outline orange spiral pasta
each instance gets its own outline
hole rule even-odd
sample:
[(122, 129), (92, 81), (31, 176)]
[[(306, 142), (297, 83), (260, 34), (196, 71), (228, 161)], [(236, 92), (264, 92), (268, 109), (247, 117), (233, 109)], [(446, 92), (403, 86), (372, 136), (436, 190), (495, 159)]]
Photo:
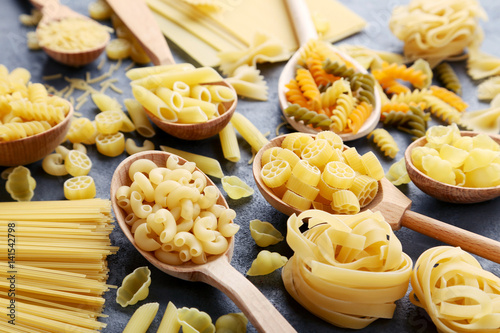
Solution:
[(369, 117), (373, 109), (372, 105), (366, 102), (362, 102), (356, 105), (349, 117), (347, 121), (346, 131), (355, 134), (357, 133), (363, 124)]
[(384, 62), (381, 69), (375, 69), (371, 72), (375, 78), (381, 85), (385, 89), (391, 86), (395, 85), (393, 81), (397, 80), (397, 79), (406, 81), (410, 83), (415, 87), (420, 88), (424, 87), (426, 82), (427, 76), (424, 72), (411, 67), (407, 67), (406, 65), (399, 65), (395, 63), (389, 64), (386, 62)]
[(291, 103), (292, 104), (296, 104), (307, 108), (308, 104), (307, 100), (300, 89), (300, 88), (296, 80), (292, 79), (289, 83), (284, 86), (288, 89), (285, 94), (287, 101)]
[(466, 102), (462, 100), (462, 98), (453, 92), (445, 88), (440, 87), (432, 85), (430, 88), (431, 91), (433, 96), (436, 96), (456, 109), (461, 112), (465, 111), (465, 109), (469, 106)]
[(320, 94), (319, 90), (317, 86), (311, 73), (306, 69), (297, 69), (296, 80), (303, 94), (309, 102), (313, 110), (319, 110), (321, 105)]
[(306, 64), (313, 77), (315, 81), (317, 86), (325, 86), (329, 83), (334, 81), (339, 78), (331, 74), (326, 73), (324, 69), (323, 68), (322, 62), (319, 58), (315, 57), (310, 57), (306, 60)]

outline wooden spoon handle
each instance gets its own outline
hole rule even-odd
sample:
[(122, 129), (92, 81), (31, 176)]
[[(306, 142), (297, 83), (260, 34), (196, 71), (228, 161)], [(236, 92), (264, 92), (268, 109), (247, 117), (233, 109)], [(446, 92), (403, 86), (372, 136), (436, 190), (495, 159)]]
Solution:
[(55, 6), (59, 6), (59, 1), (57, 0), (30, 0), (31, 3), (38, 9), (42, 9), (42, 8), (55, 5)]
[(286, 0), (287, 5), (288, 9), (295, 31), (297, 37), (300, 45), (304, 45), (308, 40), (313, 39), (317, 39), (318, 35), (310, 14), (307, 4), (304, 0)]
[(261, 292), (244, 276), (231, 266), (227, 260), (215, 260), (209, 264), (205, 264), (204, 275), (200, 277), (201, 281), (205, 282), (224, 292), (239, 308), (243, 312), (253, 325), (259, 332), (283, 332), (292, 333), (296, 331)]
[(165, 38), (161, 32), (156, 20), (144, 0), (108, 0), (107, 2), (118, 16), (131, 31), (138, 40), (154, 65), (167, 65), (175, 63), (174, 59)]
[(454, 226), (411, 211), (407, 210), (402, 218), (402, 225), (408, 228), (453, 246), (459, 246), (464, 250), (500, 264), (500, 242), (494, 240)]

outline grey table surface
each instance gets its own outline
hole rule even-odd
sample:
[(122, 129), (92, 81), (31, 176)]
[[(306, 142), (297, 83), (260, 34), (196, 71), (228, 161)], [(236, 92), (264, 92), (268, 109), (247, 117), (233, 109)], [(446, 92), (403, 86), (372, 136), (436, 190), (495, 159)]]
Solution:
[[(103, 313), (109, 316), (101, 319), (108, 324), (104, 332), (111, 333), (121, 332), (137, 307), (146, 302), (160, 302), (160, 309), (148, 332), (155, 332), (167, 303), (171, 301), (178, 307), (194, 307), (206, 312), (215, 320), (221, 315), (240, 311), (229, 298), (218, 290), (202, 283), (184, 281), (167, 275), (152, 266), (131, 246), (117, 226), (111, 235), (113, 244), (120, 247), (118, 253), (108, 258), (110, 271), (108, 283), (119, 286), (123, 278), (139, 266), (149, 266), (152, 272), (152, 282), (148, 298), (138, 304), (124, 308), (115, 303), (116, 289), (105, 293), (106, 303)], [(181, 141), (158, 130), (153, 140), (158, 150), (161, 144), (216, 158), (220, 161), (225, 174), (238, 176), (256, 190), (252, 197), (239, 200), (228, 199), (228, 203), (238, 213), (235, 222), (242, 226), (236, 237), (232, 265), (244, 275), (260, 250), (251, 238), (248, 226), (251, 219), (259, 219), (273, 223), (276, 228), (285, 234), (287, 217), (271, 207), (259, 193), (252, 176), (251, 167), (247, 162), (251, 159), (251, 147), (239, 137), (242, 158), (237, 164), (224, 160), (217, 136), (201, 141)], [(102, 71), (96, 68), (100, 60), (79, 69), (62, 66), (48, 58), (42, 51), (29, 51), (26, 46), (26, 33), (34, 28), (22, 26), (18, 20), (19, 14), (30, 12), (31, 6), (27, 0), (2, 0), (0, 6), (0, 64), (6, 65), (10, 71), (19, 66), (30, 70), (33, 82), (42, 82), (43, 76), (61, 73), (70, 77), (83, 78), (88, 70), (93, 78), (106, 71), (113, 62), (107, 61)], [(500, 241), (500, 199), (469, 205), (460, 205), (441, 202), (426, 195), (411, 183), (398, 188), (414, 202), (411, 210)], [(344, 4), (362, 16), (369, 23), (364, 31), (340, 42), (363, 45), (370, 48), (402, 53), (402, 43), (391, 34), (388, 24), (392, 9), (395, 5), (408, 3), (402, 0), (342, 0)], [(280, 272), (276, 271), (267, 276), (247, 277), (275, 306), (298, 332), (347, 332), (352, 330), (338, 328), (312, 315), (287, 294), (282, 282)], [(236, 110), (251, 120), (263, 133), (270, 132), (270, 138), (274, 137), (276, 126), (282, 122), (277, 96), (277, 82), (284, 63), (258, 65), (269, 86), (269, 100), (265, 102), (240, 99)], [(406, 296), (397, 302), (397, 307), (392, 320), (380, 319), (359, 332), (435, 332), (436, 328), (423, 309), (416, 308)], [(97, 197), (109, 198), (110, 179), (115, 168), (127, 155), (111, 158), (98, 154), (94, 145), (87, 148), (94, 165), (90, 173), (97, 185)], [(63, 183), (66, 178), (49, 176), (43, 172), (40, 161), (27, 166), (37, 181), (37, 186), (33, 200), (63, 200)], [(486, 38), (481, 49), (500, 57), (500, 1), (479, 1), (489, 14), (489, 21), (481, 22)], [(443, 243), (408, 229), (404, 228), (395, 232), (403, 245), (403, 249), (415, 262), (419, 255), (427, 249)], [(374, 149), (386, 172), (392, 163), (403, 157), (404, 149), (412, 140), (404, 133), (390, 130), (402, 148), (394, 161), (385, 159), (366, 138), (362, 138), (349, 143), (363, 153)], [(453, 64), (460, 77), (464, 88), (463, 97), (470, 105), (469, 111), (487, 107), (476, 99), (476, 87), (479, 82), (474, 82), (466, 75), (464, 61)], [(130, 63), (126, 61), (121, 69), (117, 70), (113, 76), (120, 80), (115, 84), (125, 91), (121, 96), (109, 90), (109, 94), (121, 101), (132, 96), (123, 68)], [(89, 1), (62, 0), (61, 2), (86, 15)], [(289, 257), (294, 254), (284, 241), (268, 249)], [(484, 268), (500, 277), (500, 265), (478, 257)], [(194, 61), (174, 45), (170, 45), (177, 63)], [(98, 113), (92, 102), (88, 102), (79, 112), (92, 118)], [(5, 180), (0, 180), (0, 201), (13, 201), (5, 190)], [(61, 88), (66, 84), (63, 80), (49, 82)], [(135, 134), (126, 134), (139, 142), (143, 139)], [(248, 332), (256, 332), (255, 328), (248, 324)], [(214, 179), (217, 185), (222, 189), (219, 179)], [(282, 128), (281, 133), (291, 132), (286, 128)]]

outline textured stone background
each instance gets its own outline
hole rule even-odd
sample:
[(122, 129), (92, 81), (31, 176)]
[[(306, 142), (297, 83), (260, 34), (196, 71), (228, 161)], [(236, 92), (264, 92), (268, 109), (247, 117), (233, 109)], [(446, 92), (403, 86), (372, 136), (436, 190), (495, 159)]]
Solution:
[[(248, 228), (249, 221), (255, 218), (272, 222), (281, 232), (285, 234), (287, 217), (273, 209), (259, 193), (252, 177), (251, 166), (247, 164), (251, 157), (250, 146), (240, 138), (241, 162), (235, 163), (224, 161), (218, 137), (196, 142), (182, 141), (158, 131), (154, 141), (158, 150), (160, 144), (211, 156), (219, 159), (226, 175), (235, 175), (241, 178), (257, 191), (252, 197), (236, 201), (228, 200), (229, 205), (237, 211), (236, 223), (241, 224), (241, 230), (236, 236), (234, 255), (232, 265), (243, 274), (248, 270), (252, 261), (260, 250), (251, 238)], [(240, 311), (222, 292), (202, 283), (187, 282), (169, 276), (150, 265), (152, 281), (149, 298), (137, 305), (121, 308), (115, 301), (115, 289), (105, 294), (107, 300), (104, 313), (110, 317), (102, 319), (109, 325), (103, 332), (114, 333), (121, 332), (135, 309), (145, 302), (157, 302), (161, 304), (160, 310), (149, 331), (155, 333), (168, 301), (172, 301), (177, 307), (195, 307), (210, 314), (214, 321), (222, 314)], [(2, 1), (0, 13), (0, 63), (5, 65), (11, 70), (19, 66), (31, 70), (33, 82), (41, 82), (41, 77), (61, 72), (70, 77), (84, 78), (88, 70), (95, 77), (107, 70), (112, 63), (108, 62), (100, 72), (96, 67), (100, 60), (79, 70), (62, 66), (49, 59), (42, 51), (29, 51), (25, 45), (25, 33), (33, 29), (21, 25), (17, 19), (19, 14), (29, 12), (31, 7), (27, 0), (17, 1)], [(424, 194), (412, 184), (399, 187), (413, 202), (412, 210), (498, 240), (500, 232), (499, 223), (500, 209), (498, 200), (472, 205), (456, 205), (440, 202)], [(393, 36), (387, 25), (393, 6), (408, 3), (402, 0), (381, 1), (359, 0), (342, 0), (344, 4), (358, 13), (369, 23), (363, 32), (339, 43), (360, 44), (371, 48), (395, 52), (402, 52), (402, 43)], [(283, 286), (279, 271), (266, 276), (249, 278), (299, 332), (352, 332), (331, 325), (312, 315), (289, 296)], [(247, 117), (265, 133), (270, 132), (270, 138), (275, 137), (275, 129), (282, 120), (277, 98), (277, 83), (283, 63), (258, 66), (269, 85), (269, 101), (261, 102), (239, 99), (237, 110)], [(360, 332), (436, 332), (435, 327), (422, 309), (415, 308), (406, 297), (397, 302), (397, 308), (392, 320), (378, 320)], [(109, 258), (110, 273), (108, 283), (119, 286), (123, 278), (137, 267), (149, 264), (128, 242), (117, 226), (112, 235), (113, 244), (120, 247), (119, 252)], [(90, 174), (96, 181), (99, 198), (109, 198), (109, 186), (113, 171), (126, 154), (113, 158), (101, 156), (92, 145), (89, 149), (89, 154), (94, 164)], [(39, 162), (28, 166), (38, 183), (33, 200), (63, 200), (63, 183), (66, 177), (52, 177), (44, 174)], [(485, 31), (486, 39), (483, 45), (483, 51), (500, 56), (500, 38), (497, 33), (499, 28), (500, 2), (481, 0), (482, 4), (489, 14), (489, 21), (481, 23)], [(403, 245), (403, 249), (415, 261), (421, 253), (430, 247), (443, 244), (435, 240), (404, 228), (396, 233)], [(459, 62), (454, 65), (461, 78), (464, 88), (463, 96), (473, 110), (488, 106), (477, 101), (475, 87), (480, 82), (473, 82), (465, 74), (465, 63)], [(122, 71), (127, 62), (113, 75), (120, 80), (116, 85), (125, 90), (123, 95), (115, 95), (110, 89), (109, 94), (121, 100), (131, 97), (129, 82)], [(411, 141), (409, 136), (400, 132), (392, 131), (402, 149), (394, 161), (403, 157), (404, 149)], [(86, 14), (86, 6), (90, 1), (63, 0), (62, 3)], [(373, 145), (363, 138), (350, 143), (362, 153), (374, 149)], [(289, 257), (293, 253), (284, 241), (267, 249)], [(480, 259), (481, 265), (500, 276), (500, 266), (484, 259)], [(177, 62), (191, 62), (190, 58), (171, 44)], [(93, 119), (97, 111), (89, 101), (80, 111)], [(5, 190), (5, 181), (0, 179), (0, 201), (11, 201)], [(377, 152), (386, 172), (393, 161), (385, 159)], [(66, 84), (61, 81), (52, 81), (62, 87)], [(250, 324), (247, 331), (256, 332)], [(218, 186), (222, 189), (220, 181), (215, 179)]]

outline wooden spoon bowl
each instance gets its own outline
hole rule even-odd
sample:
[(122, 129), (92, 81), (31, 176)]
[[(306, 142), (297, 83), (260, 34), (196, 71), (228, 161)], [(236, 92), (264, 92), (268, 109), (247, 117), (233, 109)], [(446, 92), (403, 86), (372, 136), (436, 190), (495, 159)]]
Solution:
[(73, 106), (68, 101), (69, 111), (64, 120), (51, 128), (41, 133), (24, 138), (12, 141), (0, 142), (0, 166), (13, 166), (30, 164), (43, 158), (55, 150), (56, 147), (63, 142), (70, 127), (72, 116), (73, 118)]
[[(125, 222), (126, 213), (119, 207), (116, 198), (116, 192), (121, 185), (130, 185), (131, 181), (128, 173), (130, 165), (135, 161), (141, 159), (151, 160), (159, 166), (165, 166), (168, 158), (171, 154), (165, 152), (149, 151), (132, 155), (120, 163), (114, 172), (111, 183), (111, 199), (114, 212), (119, 225), (125, 235), (136, 249), (152, 264), (163, 272), (178, 278), (190, 281), (201, 281), (209, 284), (219, 289), (231, 298), (235, 303), (245, 314), (256, 328), (261, 332), (296, 332), (293, 328), (254, 285), (234, 268), (230, 264), (234, 246), (234, 237), (230, 238), (228, 248), (222, 255), (210, 256), (208, 262), (200, 265), (191, 263), (185, 263), (178, 266), (166, 264), (158, 260), (152, 252), (142, 250), (137, 246), (130, 228)], [(219, 195), (218, 204), (228, 207), (227, 203), (222, 195)], [(215, 185), (206, 175), (207, 185)], [(179, 164), (187, 163), (185, 159), (179, 157)]]
[[(73, 51), (56, 49), (44, 46), (42, 48), (51, 58), (60, 63), (70, 66), (77, 67), (89, 64), (98, 58), (105, 49), (110, 39), (109, 33), (106, 39), (101, 43), (92, 48), (81, 50), (77, 50)], [(58, 0), (31, 0), (34, 6), (35, 6), (42, 11), (43, 17), (38, 26), (39, 27), (58, 21), (69, 18), (75, 18), (93, 21), (93, 20), (72, 10), (68, 7), (60, 4)], [(37, 28), (37, 35), (39, 32), (39, 28)]]
[[(293, 117), (286, 115), (284, 111), (289, 105), (285, 94), (288, 89), (284, 86), (289, 83), (295, 76), (298, 61), (301, 56), (301, 49), (299, 49), (289, 60), (283, 69), (278, 82), (278, 93), (279, 103), (284, 116), (292, 127), (297, 131), (312, 134), (317, 134), (320, 130), (305, 124), (304, 121), (298, 121)], [(301, 45), (305, 45), (310, 39), (317, 39), (318, 37), (307, 6), (303, 0), (286, 0), (286, 2), (296, 34)], [(365, 136), (373, 130), (378, 123), (380, 116), (381, 103), (378, 91), (376, 88), (374, 92), (375, 98), (375, 104), (371, 113), (357, 133), (342, 132), (337, 134), (345, 141), (351, 141)], [(350, 56), (331, 46), (332, 51), (338, 54), (340, 57), (353, 64), (358, 72), (367, 73), (366, 69)]]
[[(222, 104), (225, 110), (222, 114), (204, 123), (186, 124), (166, 121), (159, 118), (147, 110), (146, 112), (151, 121), (157, 125), (161, 129), (165, 132), (175, 137), (185, 140), (200, 140), (208, 138), (218, 134), (229, 122), (236, 109), (237, 99), (230, 102), (223, 102)], [(211, 83), (206, 84), (216, 84), (225, 86), (231, 88), (234, 92), (235, 97), (236, 95), (234, 89), (230, 84), (222, 80), (221, 82)]]
[[(411, 152), (414, 148), (424, 146), (427, 142), (426, 138), (422, 137), (410, 144), (406, 150), (404, 156), (408, 174), (413, 183), (421, 190), (425, 193), (439, 200), (452, 203), (458, 203), (463, 204), (476, 203), (490, 200), (500, 196), (500, 186), (483, 188), (476, 188), (456, 186), (443, 183), (435, 180), (425, 174), (416, 168), (412, 162), (411, 157)], [(474, 132), (462, 131), (461, 136), (474, 136), (479, 133)], [(496, 142), (500, 144), (500, 136), (496, 135), (490, 135)]]
[[(410, 210), (411, 204), (411, 200), (402, 193), (399, 189), (386, 179), (382, 178), (379, 182), (379, 186), (377, 194), (373, 200), (366, 206), (362, 210), (380, 211), (393, 230), (398, 230), (403, 226), (453, 246), (459, 246), (465, 250), (493, 261), (500, 263), (500, 243), (491, 239), (468, 231), (412, 211)], [(260, 177), (262, 156), (264, 151), (273, 147), (280, 146), (286, 135), (282, 135), (273, 139), (261, 149), (256, 155), (253, 163), (253, 175), (258, 188), (262, 195), (268, 202), (272, 206), (279, 211), (288, 216), (301, 213), (302, 211), (291, 206), (282, 201), (271, 189), (267, 187)]]

